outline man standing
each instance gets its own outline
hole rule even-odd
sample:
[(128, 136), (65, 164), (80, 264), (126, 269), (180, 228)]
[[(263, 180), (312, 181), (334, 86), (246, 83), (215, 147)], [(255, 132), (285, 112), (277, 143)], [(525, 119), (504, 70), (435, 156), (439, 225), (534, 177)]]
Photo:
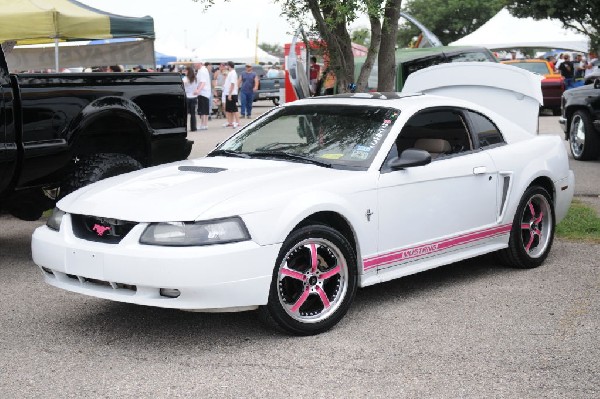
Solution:
[(253, 70), (251, 64), (246, 64), (244, 73), (243, 71), (238, 80), (238, 86), (240, 89), (241, 118), (245, 117), (249, 119), (251, 118), (252, 107), (254, 99), (254, 93), (258, 88), (259, 84), (259, 80), (257, 75)]
[(200, 125), (199, 130), (207, 130), (208, 117), (210, 113), (209, 99), (211, 94), (211, 80), (210, 75), (206, 66), (201, 63), (197, 75), (199, 84), (198, 109), (198, 114), (200, 117)]
[(557, 67), (560, 73), (565, 79), (565, 85), (566, 89), (574, 88), (574, 66), (570, 59), (569, 53), (563, 56), (563, 62)]
[(239, 115), (237, 106), (238, 94), (238, 78), (235, 69), (235, 65), (232, 61), (228, 61), (228, 67), (229, 71), (224, 84), (223, 92), (225, 96), (225, 107), (227, 123), (222, 126), (229, 127), (237, 128), (239, 125)]

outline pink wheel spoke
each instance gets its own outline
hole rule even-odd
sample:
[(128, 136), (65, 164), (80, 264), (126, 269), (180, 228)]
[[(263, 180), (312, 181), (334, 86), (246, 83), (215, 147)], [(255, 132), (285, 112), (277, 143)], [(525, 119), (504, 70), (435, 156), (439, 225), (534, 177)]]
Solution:
[(542, 234), (542, 233), (539, 229), (535, 229), (534, 231), (533, 229), (533, 234), (537, 235), (541, 240)]
[(534, 238), (535, 238), (535, 234), (531, 233), (529, 242), (528, 243), (525, 248), (526, 251), (529, 252), (532, 244), (533, 244)]
[(539, 224), (543, 219), (544, 215), (543, 211), (541, 212), (540, 213), (539, 217), (534, 220), (534, 223)]
[(531, 225), (528, 223), (522, 223), (521, 225), (521, 229), (526, 230), (530, 229)]
[(331, 306), (328, 298), (326, 294), (321, 287), (317, 286), (316, 289), (317, 292), (319, 296), (320, 297), (325, 309), (327, 309)]
[(338, 265), (332, 269), (324, 273), (319, 276), (320, 280), (324, 280), (329, 278), (340, 273), (341, 269), (341, 266)]
[(291, 309), (292, 312), (297, 312), (299, 309), (304, 303), (308, 297), (310, 292), (310, 287), (306, 287), (306, 288), (297, 301)]
[(306, 281), (306, 277), (305, 275), (301, 273), (285, 267), (280, 270), (280, 274), (289, 277), (302, 281)]
[(311, 243), (310, 245), (311, 257), (311, 272), (314, 273), (316, 272), (318, 265), (317, 250), (316, 245)]
[(533, 203), (531, 202), (529, 202), (529, 207), (532, 217), (535, 217), (535, 211), (533, 205)]

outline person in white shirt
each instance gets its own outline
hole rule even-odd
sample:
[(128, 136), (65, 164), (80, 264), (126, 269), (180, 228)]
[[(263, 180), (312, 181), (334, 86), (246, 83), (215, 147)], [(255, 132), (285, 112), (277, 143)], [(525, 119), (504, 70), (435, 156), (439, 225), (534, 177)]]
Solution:
[(225, 107), (227, 123), (222, 126), (226, 127), (233, 127), (235, 130), (239, 125), (239, 114), (237, 106), (238, 94), (238, 77), (235, 69), (235, 65), (231, 60), (228, 63), (229, 72), (226, 78), (223, 89), (223, 93), (226, 99)]
[(184, 88), (186, 94), (187, 112), (191, 116), (190, 123), (190, 131), (196, 131), (197, 129), (196, 111), (197, 105), (197, 98), (199, 94), (199, 85), (193, 66), (186, 67), (186, 74), (183, 78), (183, 82)]
[(208, 117), (210, 113), (210, 108), (209, 101), (211, 94), (211, 80), (210, 75), (207, 68), (201, 63), (199, 69), (197, 73), (197, 79), (199, 84), (198, 93), (199, 91), (198, 102), (198, 114), (200, 117), (200, 125), (199, 130), (207, 130)]

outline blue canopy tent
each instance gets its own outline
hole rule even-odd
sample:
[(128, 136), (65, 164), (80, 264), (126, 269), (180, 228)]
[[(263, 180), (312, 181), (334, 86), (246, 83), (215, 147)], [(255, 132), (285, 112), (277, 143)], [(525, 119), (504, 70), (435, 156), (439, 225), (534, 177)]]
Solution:
[(155, 59), (156, 65), (166, 65), (170, 62), (174, 62), (178, 60), (176, 56), (169, 55), (155, 51)]

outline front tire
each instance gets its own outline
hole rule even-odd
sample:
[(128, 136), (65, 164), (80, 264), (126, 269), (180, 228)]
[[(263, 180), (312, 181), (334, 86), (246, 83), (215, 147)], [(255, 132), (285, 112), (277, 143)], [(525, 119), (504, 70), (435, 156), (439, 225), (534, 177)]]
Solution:
[(356, 259), (352, 248), (346, 238), (337, 231), (325, 225), (309, 225), (292, 232), (284, 242), (274, 269), (267, 305), (259, 308), (260, 318), (269, 325), (296, 335), (311, 335), (325, 332), (339, 322), (348, 310), (356, 293), (357, 281)]
[(573, 114), (569, 136), (570, 149), (574, 159), (582, 161), (597, 159), (600, 153), (600, 138), (598, 132), (595, 130), (588, 112), (580, 110)]
[(272, 99), (272, 101), (275, 106), (279, 106), (280, 104), (280, 100), (279, 98), (276, 98)]
[(555, 215), (551, 197), (543, 187), (533, 186), (526, 190), (517, 209), (511, 230), (508, 248), (500, 251), (500, 255), (505, 264), (512, 267), (525, 269), (538, 267), (542, 264), (548, 255), (553, 242), (555, 226)]
[(141, 169), (143, 168), (142, 164), (129, 156), (124, 154), (114, 153), (102, 153), (83, 158), (76, 163), (70, 173), (61, 186), (60, 195), (61, 198), (74, 191), (82, 187), (106, 178)]

